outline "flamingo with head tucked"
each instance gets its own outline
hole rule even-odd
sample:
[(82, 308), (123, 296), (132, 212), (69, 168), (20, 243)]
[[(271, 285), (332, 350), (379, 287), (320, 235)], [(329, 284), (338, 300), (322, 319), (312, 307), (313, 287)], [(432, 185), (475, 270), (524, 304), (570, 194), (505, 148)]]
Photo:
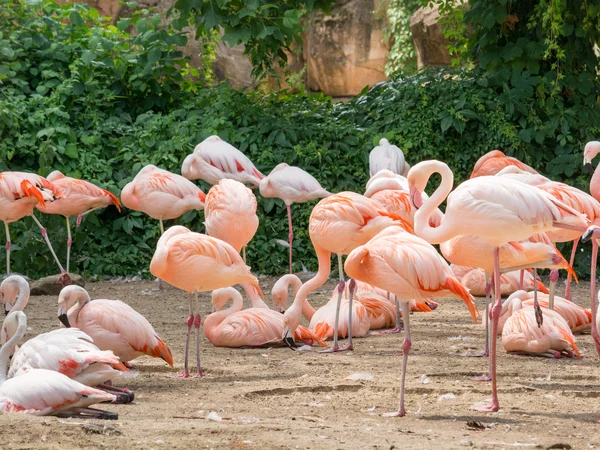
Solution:
[(388, 139), (383, 138), (379, 141), (379, 145), (372, 149), (369, 155), (369, 164), (370, 176), (374, 175), (378, 172), (385, 169), (391, 171), (396, 174), (406, 176), (410, 168), (410, 166), (405, 160), (402, 150), (396, 146), (389, 143)]
[(500, 150), (493, 150), (484, 155), (477, 161), (471, 174), (470, 178), (474, 178), (482, 176), (490, 176), (495, 175), (504, 168), (510, 166), (515, 166), (522, 170), (534, 174), (538, 173), (531, 167), (515, 158), (507, 156)]

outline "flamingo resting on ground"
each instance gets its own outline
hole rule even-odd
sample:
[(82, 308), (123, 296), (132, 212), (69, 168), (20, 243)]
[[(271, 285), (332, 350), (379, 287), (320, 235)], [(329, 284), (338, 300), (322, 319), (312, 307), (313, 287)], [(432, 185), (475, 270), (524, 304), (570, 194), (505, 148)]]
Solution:
[[(485, 296), (487, 287), (487, 277), (484, 269), (469, 267), (451, 265), (453, 272), (457, 278), (469, 291), (473, 296)], [(520, 271), (511, 271), (513, 272), (502, 273), (500, 277), (501, 284), (500, 289), (502, 296), (508, 296), (520, 289)], [(523, 286), (523, 290), (530, 291), (534, 289), (534, 280), (532, 272), (528, 270), (524, 273)], [(550, 293), (544, 284), (539, 280), (535, 280), (535, 286), (538, 291), (545, 293)]]
[(114, 402), (117, 398), (109, 393), (79, 383), (58, 372), (42, 369), (33, 369), (28, 366), (21, 367), (10, 380), (6, 378), (8, 360), (16, 345), (24, 337), (27, 326), (27, 319), (23, 311), (13, 311), (6, 319), (10, 321), (16, 318), (18, 325), (17, 329), (12, 337), (0, 350), (0, 413), (26, 413), (34, 415), (57, 415), (69, 417), (89, 417), (101, 419), (118, 419), (117, 413), (89, 408), (93, 404), (109, 401)]
[(189, 338), (192, 324), (196, 327), (196, 342), (197, 376), (202, 376), (199, 351), (199, 328), (202, 320), (198, 311), (194, 317), (195, 308), (192, 296), (200, 292), (205, 292), (238, 284), (247, 283), (262, 297), (263, 295), (257, 279), (246, 265), (237, 251), (229, 244), (216, 238), (193, 232), (182, 226), (173, 226), (166, 231), (160, 239), (150, 265), (150, 270), (153, 275), (188, 293), (189, 305), (189, 315), (187, 321), (187, 327), (183, 378), (189, 378), (188, 361)]
[(64, 326), (78, 328), (92, 338), (95, 345), (102, 350), (111, 350), (126, 365), (130, 361), (140, 356), (145, 355), (161, 358), (173, 368), (173, 358), (170, 350), (166, 343), (160, 338), (148, 320), (128, 305), (120, 300), (110, 300), (100, 299), (91, 301), (89, 294), (85, 289), (79, 286), (69, 286), (61, 290), (58, 300), (58, 318)]
[(544, 322), (540, 328), (536, 321), (536, 310), (531, 306), (522, 307), (519, 303), (515, 312), (507, 319), (502, 332), (502, 344), (507, 352), (512, 353), (560, 358), (563, 353), (569, 357), (573, 357), (573, 350), (581, 360), (579, 351), (575, 343), (575, 339), (566, 321), (558, 312), (548, 309), (544, 310)]
[(60, 190), (46, 179), (35, 174), (22, 172), (1, 172), (0, 177), (0, 221), (4, 222), (7, 241), (6, 245), (7, 275), (10, 275), (10, 255), (11, 241), (9, 229), (9, 224), (30, 215), (38, 227), (56, 262), (61, 272), (61, 276), (58, 281), (64, 285), (71, 284), (70, 278), (57, 257), (48, 238), (46, 230), (32, 212), (37, 204), (44, 205), (61, 197)]
[(183, 162), (181, 172), (184, 177), (190, 180), (194, 180), (201, 179), (212, 185), (217, 184), (222, 178), (228, 178), (236, 180), (242, 183), (250, 184), (257, 187), (264, 176), (244, 154), (233, 146), (217, 136), (214, 135), (207, 138), (195, 147), (193, 153), (187, 156)]
[(66, 269), (68, 274), (70, 269), (70, 253), (72, 242), (69, 218), (73, 216), (77, 216), (76, 225), (78, 228), (83, 217), (95, 210), (107, 207), (113, 203), (120, 213), (120, 203), (117, 197), (110, 192), (100, 188), (89, 182), (82, 180), (65, 176), (59, 171), (54, 171), (48, 175), (47, 180), (59, 189), (61, 193), (61, 197), (50, 203), (37, 203), (36, 208), (42, 212), (48, 214), (58, 214), (64, 216), (66, 220), (68, 237), (67, 244), (67, 258)]
[[(394, 294), (401, 302), (405, 336), (403, 347), (403, 355), (399, 411), (393, 415), (405, 416), (404, 397), (404, 389), (408, 356), (411, 346), (411, 341), (408, 302), (412, 299), (424, 299), (430, 297), (448, 297), (461, 298), (467, 306), (475, 323), (477, 319), (477, 310), (472, 297), (464, 287), (455, 279), (449, 266), (437, 252), (434, 247), (424, 240), (404, 231), (398, 227), (390, 227), (380, 233), (368, 242), (352, 251), (345, 262), (345, 269), (350, 277), (379, 287)], [(353, 290), (351, 285), (350, 289), (351, 295)]]
[[(104, 383), (109, 382), (123, 371), (127, 370), (112, 351), (101, 351), (93, 342), (92, 338), (78, 329), (72, 328), (63, 328), (39, 335), (25, 342), (12, 357), (8, 377), (12, 379), (22, 367), (28, 366), (34, 369), (44, 369), (58, 372), (80, 383), (106, 391), (116, 396), (116, 403), (128, 403), (134, 400), (134, 393), (128, 390), (116, 388)], [(5, 320), (0, 341), (2, 345), (16, 333), (18, 326), (17, 316), (11, 314)]]
[[(453, 173), (447, 165), (438, 161), (426, 161), (413, 166), (408, 176), (412, 203), (421, 209), (415, 214), (415, 233), (432, 244), (438, 244), (460, 235), (472, 235), (481, 237), (488, 241), (494, 249), (494, 286), (500, 286), (500, 271), (499, 248), (508, 242), (525, 240), (534, 234), (560, 228), (579, 229), (587, 226), (588, 221), (583, 215), (557, 200), (547, 193), (532, 186), (502, 177), (477, 177), (464, 182), (449, 195), (453, 186)], [(492, 404), (474, 408), (485, 411), (496, 411), (500, 408), (497, 393), (496, 358), (496, 339), (492, 339), (491, 352)], [(442, 177), (441, 183), (429, 200), (424, 203), (420, 195), (433, 173), (439, 173)], [(495, 304), (492, 309), (492, 336), (496, 336), (501, 308), (500, 289), (495, 289)], [(447, 196), (448, 200), (444, 217), (437, 228), (432, 228), (429, 223), (430, 216)], [(536, 307), (539, 326), (542, 321), (541, 309)]]
[(285, 163), (281, 163), (274, 168), (269, 175), (261, 180), (259, 187), (261, 195), (266, 198), (278, 198), (284, 201), (287, 210), (289, 234), (288, 233), (289, 245), (289, 274), (293, 273), (292, 260), (293, 238), (293, 232), (291, 206), (294, 203), (304, 203), (315, 199), (328, 197), (332, 194), (323, 188), (313, 176), (298, 167), (290, 166)]
[(408, 174), (410, 167), (406, 162), (402, 150), (398, 147), (391, 144), (387, 139), (383, 138), (379, 142), (379, 146), (374, 147), (369, 154), (369, 168), (371, 177), (381, 170), (389, 170), (396, 174), (404, 176)]
[[(312, 211), (309, 223), (309, 233), (319, 261), (319, 268), (317, 274), (311, 279), (304, 283), (297, 293), (291, 308), (285, 313), (291, 325), (296, 327), (299, 323), (301, 310), (308, 294), (324, 284), (327, 280), (330, 272), (330, 259), (331, 253), (337, 254), (338, 260), (340, 283), (344, 282), (342, 262), (342, 255), (350, 253), (354, 248), (365, 243), (386, 227), (393, 225), (398, 225), (412, 232), (412, 225), (399, 216), (388, 212), (376, 202), (359, 194), (351, 192), (342, 192), (328, 197), (320, 201)], [(340, 349), (338, 343), (338, 325), (339, 311), (343, 289), (338, 289), (338, 299), (334, 329), (334, 339), (333, 346), (325, 352), (334, 352), (352, 349), (352, 316), (349, 315), (349, 334), (347, 347)], [(284, 342), (291, 336), (285, 335)]]
[[(282, 314), (270, 309), (258, 308), (242, 309), (243, 299), (241, 295), (236, 289), (231, 287), (215, 290), (212, 294), (212, 303), (216, 310), (204, 320), (204, 333), (211, 343), (216, 346), (231, 347), (243, 347), (248, 346), (255, 347), (282, 344), (281, 337), (284, 327), (284, 318)], [(325, 347), (326, 343), (310, 330), (301, 326), (296, 331), (294, 336), (295, 340), (318, 344)], [(229, 299), (233, 299), (233, 305), (225, 310), (220, 310)]]

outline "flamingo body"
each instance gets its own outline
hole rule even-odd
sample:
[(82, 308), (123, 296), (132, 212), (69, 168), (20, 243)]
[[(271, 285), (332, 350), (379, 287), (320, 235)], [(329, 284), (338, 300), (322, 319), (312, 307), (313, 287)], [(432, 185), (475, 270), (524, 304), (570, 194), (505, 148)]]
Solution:
[[(453, 274), (460, 280), (461, 284), (467, 288), (472, 295), (477, 296), (486, 296), (486, 275), (484, 269), (452, 265)], [(520, 278), (520, 271), (512, 271), (500, 275), (500, 291), (502, 296), (507, 296), (519, 290)], [(523, 290), (530, 291), (534, 289), (534, 281), (533, 274), (529, 271), (525, 271), (523, 282)], [(547, 294), (549, 291), (539, 279), (536, 283), (536, 289), (541, 292)]]
[(371, 151), (369, 155), (369, 162), (370, 176), (374, 175), (378, 172), (385, 169), (392, 171), (394, 173), (405, 176), (411, 167), (406, 162), (402, 150), (398, 147), (391, 144), (387, 139), (383, 138), (379, 141), (379, 145), (374, 148)]
[(522, 170), (534, 174), (538, 173), (531, 167), (515, 158), (506, 156), (504, 153), (498, 150), (493, 150), (484, 155), (477, 161), (471, 174), (470, 178), (474, 178), (482, 176), (493, 176), (506, 167), (511, 166), (515, 166)]
[(305, 171), (297, 167), (289, 165), (285, 163), (281, 163), (274, 168), (269, 175), (261, 180), (259, 185), (261, 196), (268, 198), (280, 198), (286, 205), (290, 205), (294, 203), (303, 203), (315, 199), (328, 197), (331, 193), (324, 189), (314, 177)]

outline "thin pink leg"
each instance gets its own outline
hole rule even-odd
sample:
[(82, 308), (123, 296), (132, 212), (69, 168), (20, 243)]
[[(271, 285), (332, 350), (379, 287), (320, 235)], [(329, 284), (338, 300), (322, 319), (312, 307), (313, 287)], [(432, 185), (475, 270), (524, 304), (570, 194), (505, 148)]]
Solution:
[(5, 222), (6, 240), (7, 238), (5, 249), (6, 247), (6, 258), (7, 272), (7, 276), (9, 276), (11, 272), (10, 271), (10, 255), (11, 241), (10, 237), (9, 224)]
[(352, 317), (353, 315), (352, 304), (354, 293), (356, 289), (356, 283), (354, 279), (350, 279), (349, 284), (349, 302), (348, 309), (349, 307), (348, 330), (348, 344), (339, 351), (353, 350), (352, 333)]
[(329, 348), (320, 352), (321, 353), (330, 353), (339, 351), (338, 337), (339, 315), (341, 303), (342, 295), (345, 289), (345, 281), (341, 278), (337, 287), (338, 293), (336, 308), (336, 314), (335, 318), (334, 327), (333, 346)]
[(293, 241), (293, 237), (294, 237), (292, 224), (291, 205), (286, 205), (288, 217), (288, 221), (289, 233), (288, 237), (289, 241), (289, 273), (291, 274), (293, 273), (292, 260)]
[[(567, 279), (567, 281), (565, 293), (565, 298), (569, 300), (571, 300), (570, 286), (571, 285), (572, 275), (573, 274), (569, 273)], [(570, 261), (570, 266), (573, 267), (576, 251), (580, 238), (578, 238), (573, 241), (573, 245), (572, 250)]]
[(495, 301), (492, 310), (492, 328), (490, 352), (492, 385), (492, 405), (474, 406), (474, 409), (481, 411), (489, 411), (494, 412), (499, 410), (499, 403), (497, 393), (497, 373), (496, 369), (497, 341), (497, 335), (498, 325), (502, 304), (501, 306), (500, 283), (499, 247), (494, 249), (494, 287)]
[(524, 281), (524, 277), (525, 271), (523, 268), (521, 271), (520, 269), (520, 271), (519, 290), (523, 290)]
[[(400, 304), (398, 299), (396, 295), (395, 297), (395, 303), (396, 319), (396, 323), (395, 327), (389, 330), (385, 330), (381, 333), (388, 334), (393, 334), (400, 333), (402, 330), (401, 323)], [(389, 299), (389, 291), (388, 293), (388, 301)]]
[[(485, 320), (485, 331), (486, 335), (485, 340), (485, 348), (484, 352), (472, 355), (470, 354), (467, 356), (474, 357), (489, 357), (489, 314), (491, 295), (491, 281), (487, 273), (485, 274), (486, 282), (485, 291), (486, 297)], [(490, 381), (489, 374), (488, 376), (471, 378), (476, 381)]]
[(71, 280), (69, 276), (65, 270), (57, 257), (49, 240), (46, 229), (42, 225), (32, 212), (31, 216), (42, 232), (41, 233), (51, 252), (56, 262), (60, 269), (62, 275), (58, 280), (61, 284), (66, 285), (71, 285)]
[(200, 357), (200, 330), (199, 330), (201, 323), (201, 317), (199, 313), (197, 313), (197, 314), (194, 321), (194, 325), (196, 329), (196, 352), (197, 366), (197, 370), (196, 377), (202, 377), (203, 373), (201, 368)]
[(191, 328), (194, 322), (193, 303), (192, 294), (190, 293), (188, 298), (189, 302), (189, 315), (186, 322), (187, 327), (185, 347), (184, 370), (182, 374), (175, 378), (189, 378), (188, 358), (189, 348), (189, 343), (191, 331)]
[(590, 273), (591, 277), (591, 289), (590, 297), (591, 301), (592, 323), (592, 330), (591, 332), (598, 355), (600, 356), (600, 338), (597, 327), (596, 319), (597, 315), (596, 282), (596, 269), (598, 250), (598, 243), (596, 239), (592, 239), (592, 252), (591, 269)]
[(405, 335), (403, 345), (403, 353), (402, 366), (401, 379), (400, 400), (399, 411), (393, 416), (401, 417), (405, 416), (406, 412), (404, 403), (405, 385), (405, 381), (408, 357), (412, 345), (410, 333), (409, 316), (409, 306), (407, 302), (402, 302), (401, 306), (402, 310), (402, 315)]

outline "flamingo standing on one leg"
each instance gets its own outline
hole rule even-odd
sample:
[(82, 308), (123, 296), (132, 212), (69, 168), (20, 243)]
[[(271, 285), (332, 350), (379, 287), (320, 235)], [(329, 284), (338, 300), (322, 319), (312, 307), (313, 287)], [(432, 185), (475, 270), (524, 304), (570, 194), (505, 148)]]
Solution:
[(511, 166), (515, 166), (524, 171), (534, 174), (538, 173), (536, 170), (515, 158), (506, 156), (501, 150), (493, 150), (479, 158), (475, 165), (470, 177), (471, 179), (482, 176), (492, 176), (496, 174), (506, 167)]
[(434, 247), (424, 240), (396, 227), (390, 227), (380, 233), (368, 242), (352, 251), (346, 260), (345, 269), (350, 277), (378, 286), (394, 294), (401, 302), (405, 336), (403, 347), (402, 376), (400, 395), (400, 406), (396, 416), (405, 416), (404, 397), (404, 388), (408, 356), (411, 346), (408, 302), (414, 298), (423, 300), (428, 297), (453, 297), (463, 299), (476, 323), (477, 319), (477, 310), (472, 297), (464, 287), (455, 279), (449, 266), (437, 252)]
[(379, 146), (374, 147), (369, 154), (369, 163), (370, 175), (371, 177), (381, 170), (389, 170), (396, 174), (406, 176), (410, 168), (410, 166), (405, 160), (402, 150), (398, 147), (391, 144), (387, 139), (383, 138), (379, 141)]
[(199, 351), (199, 330), (201, 319), (199, 311), (194, 317), (194, 307), (192, 295), (201, 292), (205, 292), (242, 283), (249, 283), (262, 297), (262, 293), (257, 279), (250, 271), (237, 251), (229, 244), (216, 238), (193, 232), (182, 226), (173, 226), (166, 231), (157, 244), (157, 248), (150, 264), (151, 273), (174, 286), (187, 292), (189, 301), (189, 315), (187, 321), (187, 329), (183, 378), (189, 377), (188, 362), (188, 355), (190, 332), (193, 323), (196, 329), (196, 344), (197, 376), (202, 376)]
[(240, 151), (219, 137), (214, 135), (207, 138), (202, 142), (196, 146), (192, 154), (188, 155), (183, 162), (181, 171), (183, 176), (190, 180), (202, 179), (210, 184), (214, 185), (224, 178), (228, 178), (236, 180), (240, 182), (258, 186), (264, 175), (258, 171), (252, 162)]
[(269, 175), (261, 180), (259, 187), (261, 195), (266, 198), (278, 198), (284, 201), (287, 211), (288, 216), (289, 240), (289, 265), (290, 275), (293, 271), (292, 265), (293, 233), (291, 207), (292, 203), (304, 203), (311, 200), (328, 197), (332, 194), (323, 188), (314, 177), (300, 168), (281, 163), (274, 168)]
[(119, 211), (121, 210), (118, 198), (110, 192), (100, 188), (90, 182), (65, 176), (59, 171), (54, 171), (48, 175), (47, 180), (59, 189), (62, 197), (50, 203), (43, 204), (39, 203), (35, 207), (42, 212), (48, 214), (58, 214), (64, 216), (66, 220), (68, 237), (67, 244), (67, 258), (66, 269), (68, 274), (70, 268), (70, 253), (72, 242), (70, 224), (69, 220), (71, 216), (77, 216), (76, 226), (79, 227), (83, 217), (93, 211), (114, 204)]
[(160, 338), (148, 320), (128, 305), (120, 300), (110, 300), (100, 299), (92, 301), (87, 291), (79, 286), (69, 286), (61, 290), (58, 300), (58, 318), (65, 327), (75, 327), (89, 335), (100, 350), (111, 350), (124, 363), (143, 355), (161, 358), (172, 367), (173, 363), (173, 358), (170, 350), (166, 343)]
[[(289, 316), (290, 324), (300, 320), (298, 309), (302, 308), (308, 294), (324, 284), (327, 280), (330, 272), (330, 261), (331, 253), (337, 254), (338, 260), (340, 283), (344, 283), (342, 261), (342, 255), (350, 253), (354, 248), (365, 243), (386, 227), (393, 225), (398, 225), (412, 232), (412, 225), (399, 216), (388, 212), (376, 202), (359, 194), (351, 192), (342, 192), (328, 197), (322, 200), (316, 205), (311, 214), (309, 224), (309, 233), (318, 258), (319, 266), (317, 274), (311, 279), (304, 283), (297, 293), (293, 305), (285, 314)], [(334, 329), (334, 340), (333, 345), (328, 351), (352, 350), (352, 315), (349, 316), (349, 338), (348, 345), (340, 350), (338, 343), (338, 324), (339, 310), (343, 288), (338, 290), (338, 299)], [(290, 336), (283, 336), (284, 341)]]
[(22, 172), (1, 172), (0, 177), (0, 221), (4, 222), (7, 241), (6, 245), (7, 259), (7, 275), (10, 275), (10, 255), (11, 241), (9, 229), (9, 224), (30, 215), (41, 231), (43, 237), (50, 250), (53, 257), (60, 269), (62, 274), (58, 281), (64, 284), (70, 284), (71, 280), (58, 259), (48, 238), (46, 229), (40, 223), (33, 213), (34, 207), (38, 204), (44, 205), (61, 197), (60, 190), (46, 179), (35, 174)]
[[(412, 201), (415, 206), (421, 206), (415, 217), (415, 230), (418, 235), (433, 244), (441, 243), (462, 234), (479, 236), (487, 240), (494, 248), (494, 286), (500, 286), (500, 271), (499, 248), (508, 242), (524, 240), (537, 233), (549, 231), (555, 228), (574, 228), (579, 229), (588, 225), (584, 216), (543, 191), (529, 185), (503, 177), (477, 177), (464, 182), (451, 193), (453, 185), (453, 173), (447, 165), (438, 161), (426, 161), (413, 166), (408, 176)], [(492, 405), (476, 408), (487, 411), (497, 411), (499, 407), (497, 392), (496, 359), (496, 339), (494, 338), (491, 346), (492, 374)], [(438, 173), (443, 177), (441, 183), (429, 200), (424, 203), (419, 195), (424, 189), (430, 177), (433, 173)], [(429, 223), (430, 215), (448, 197), (445, 215), (438, 228), (432, 228)], [(495, 289), (495, 304), (492, 310), (492, 336), (496, 337), (501, 304), (500, 289)], [(540, 326), (542, 320), (540, 308), (536, 308)]]
[[(231, 287), (215, 290), (212, 294), (212, 304), (217, 309), (204, 320), (204, 333), (211, 343), (216, 346), (233, 347), (240, 347), (249, 346), (256, 347), (267, 345), (282, 344), (281, 337), (284, 327), (284, 318), (282, 314), (271, 309), (253, 308), (242, 310), (243, 299), (241, 295), (236, 289)], [(325, 342), (310, 330), (304, 327), (298, 327), (294, 336), (296, 340), (313, 343), (326, 347)], [(220, 310), (230, 298), (234, 304), (226, 310)]]
[(10, 379), (6, 379), (8, 359), (13, 352), (17, 343), (24, 337), (27, 326), (27, 319), (23, 311), (13, 311), (6, 319), (11, 320), (15, 317), (18, 323), (17, 329), (12, 337), (0, 350), (0, 413), (26, 413), (34, 415), (57, 415), (71, 417), (91, 417), (101, 419), (118, 419), (117, 413), (88, 408), (94, 404), (109, 401), (114, 402), (117, 398), (109, 393), (79, 383), (58, 372), (24, 366)]

